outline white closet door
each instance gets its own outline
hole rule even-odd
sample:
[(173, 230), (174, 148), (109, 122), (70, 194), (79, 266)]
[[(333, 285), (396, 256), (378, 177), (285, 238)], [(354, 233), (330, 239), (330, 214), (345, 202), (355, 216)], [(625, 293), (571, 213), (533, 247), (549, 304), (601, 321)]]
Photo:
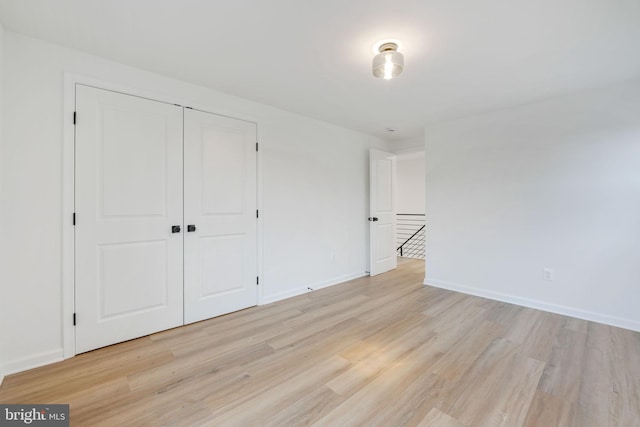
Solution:
[(183, 233), (172, 233), (172, 225), (182, 226), (182, 160), (182, 108), (172, 105), (85, 86), (78, 85), (76, 89), (76, 208), (77, 220), (75, 229), (76, 277), (76, 353), (82, 352), (178, 326), (183, 323)]
[(257, 273), (256, 164), (256, 124), (194, 110), (186, 109), (184, 113), (185, 178), (185, 236), (185, 323), (190, 323), (249, 307), (257, 304)]

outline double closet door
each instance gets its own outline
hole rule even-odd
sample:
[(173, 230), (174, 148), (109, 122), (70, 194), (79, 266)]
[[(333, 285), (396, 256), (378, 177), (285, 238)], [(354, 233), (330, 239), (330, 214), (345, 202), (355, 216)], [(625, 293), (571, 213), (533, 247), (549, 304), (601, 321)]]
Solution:
[(257, 301), (256, 138), (255, 124), (169, 104), (82, 85), (76, 85), (75, 202), (76, 221), (75, 234), (76, 354), (255, 305)]

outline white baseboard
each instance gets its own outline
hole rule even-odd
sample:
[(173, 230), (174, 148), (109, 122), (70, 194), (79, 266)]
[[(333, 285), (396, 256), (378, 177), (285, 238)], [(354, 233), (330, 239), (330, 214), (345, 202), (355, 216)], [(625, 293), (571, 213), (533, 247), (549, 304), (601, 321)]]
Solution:
[(4, 378), (5, 374), (4, 376), (4, 368), (1, 364), (0, 366), (0, 386), (2, 385)]
[(622, 318), (605, 314), (575, 308), (516, 296), (452, 283), (430, 278), (425, 278), (424, 285), (426, 285), (481, 297), (531, 308), (553, 313), (572, 317), (627, 329), (640, 332), (640, 322), (635, 320)]
[(8, 376), (8, 375), (24, 371), (53, 363), (55, 363), (63, 360), (63, 348), (58, 349), (45, 352), (21, 359), (5, 362), (3, 367), (4, 375)]
[[(345, 282), (351, 280), (363, 277), (368, 275), (367, 271), (361, 273), (357, 273), (341, 276), (328, 280), (310, 284), (310, 285), (275, 294), (274, 295), (264, 296), (261, 305), (267, 304), (293, 297), (317, 290)], [(309, 290), (310, 287), (313, 290)]]

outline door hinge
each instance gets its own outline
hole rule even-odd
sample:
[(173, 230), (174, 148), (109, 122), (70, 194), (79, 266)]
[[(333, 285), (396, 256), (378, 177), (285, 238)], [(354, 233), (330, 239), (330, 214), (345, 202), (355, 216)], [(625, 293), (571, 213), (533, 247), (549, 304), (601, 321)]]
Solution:
[(256, 210), (256, 218), (259, 218), (259, 210)]
[(76, 313), (73, 313), (73, 325), (76, 326), (76, 322), (77, 316), (76, 318)]
[(259, 150), (259, 145), (257, 141), (256, 143), (256, 152), (260, 151)]
[(74, 212), (72, 216), (73, 216), (72, 221), (72, 223), (75, 227), (76, 223), (76, 213)]
[(73, 124), (76, 125), (76, 120), (77, 114), (74, 110), (73, 117)]
[(256, 279), (256, 285), (259, 285), (259, 276), (257, 276)]

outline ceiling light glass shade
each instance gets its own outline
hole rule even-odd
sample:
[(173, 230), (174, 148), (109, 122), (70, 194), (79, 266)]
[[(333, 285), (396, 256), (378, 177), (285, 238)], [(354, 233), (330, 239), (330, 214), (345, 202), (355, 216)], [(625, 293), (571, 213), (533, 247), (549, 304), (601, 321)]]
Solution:
[(396, 50), (398, 46), (394, 43), (386, 43), (379, 47), (380, 53), (373, 58), (372, 69), (374, 76), (379, 78), (390, 79), (401, 74), (404, 68), (404, 56)]

